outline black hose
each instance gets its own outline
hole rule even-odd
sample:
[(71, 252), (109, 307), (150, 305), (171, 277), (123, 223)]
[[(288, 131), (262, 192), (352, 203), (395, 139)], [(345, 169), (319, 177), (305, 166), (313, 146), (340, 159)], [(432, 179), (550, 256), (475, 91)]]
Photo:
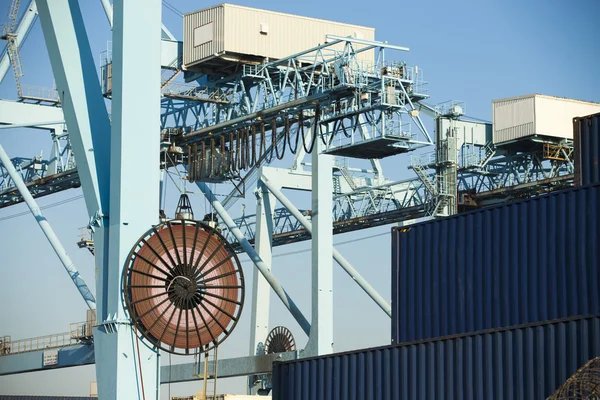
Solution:
[(194, 170), (194, 164), (192, 156), (192, 146), (188, 145), (188, 159), (187, 157), (188, 163), (187, 171), (188, 173), (188, 179), (190, 182), (194, 182), (194, 173), (193, 168)]
[[(283, 145), (282, 149), (281, 154), (279, 152), (277, 142), (277, 136), (276, 119), (272, 119), (273, 140), (273, 145), (275, 149), (277, 159), (282, 160), (285, 154), (286, 144), (286, 135), (285, 128), (284, 126), (283, 135)], [(289, 123), (288, 126), (289, 128)]]
[(251, 164), (250, 151), (251, 153), (250, 146), (250, 127), (248, 126), (244, 128), (244, 138), (245, 158), (245, 163), (247, 167), (247, 168), (251, 168), (253, 165)]
[(214, 170), (215, 160), (215, 139), (211, 137), (210, 142), (210, 150), (211, 154), (210, 157), (210, 161), (209, 176), (211, 176), (211, 177), (216, 175)]
[(235, 133), (236, 137), (236, 156), (237, 168), (240, 172), (242, 170), (241, 157), (241, 144), (240, 131), (238, 130), (237, 129)]
[(205, 165), (204, 166), (205, 160), (205, 158), (206, 146), (204, 141), (201, 142), (200, 157), (200, 165), (199, 176), (199, 180), (202, 180), (203, 178), (203, 173)]
[(229, 162), (230, 170), (233, 174), (237, 171), (236, 166), (235, 151), (235, 147), (234, 132), (230, 132), (230, 138), (229, 136), (230, 142), (230, 153)]
[(257, 166), (256, 165), (256, 129), (254, 124), (253, 124), (250, 129), (251, 129), (250, 133), (251, 133), (252, 154), (252, 158), (251, 167)]
[(314, 124), (315, 126), (314, 131), (315, 129), (315, 134), (319, 136), (321, 139), (322, 143), (326, 146), (328, 146), (327, 141), (323, 134), (322, 136), (321, 133), (321, 126), (319, 121), (321, 116), (321, 111), (320, 106), (318, 103), (315, 112)]
[[(273, 159), (274, 147), (275, 144), (273, 138), (274, 140), (273, 131), (274, 131), (272, 128), (272, 142), (270, 148), (269, 152), (268, 150), (268, 156), (266, 153), (264, 158), (266, 163), (270, 163), (272, 160)], [(265, 138), (266, 140), (266, 137)], [(267, 154), (267, 151), (266, 152)]]
[(225, 170), (224, 172), (225, 154), (225, 137), (224, 135), (220, 137), (220, 154), (218, 166), (219, 170), (219, 174), (225, 174), (226, 172)]
[(292, 148), (291, 132), (290, 123), (289, 119), (286, 119), (286, 133), (288, 136), (288, 141), (290, 152), (295, 155), (297, 151), (299, 143), (299, 137), (300, 123), (298, 124), (298, 128), (296, 132), (295, 148)]
[(266, 149), (265, 127), (264, 122), (261, 122), (260, 129), (260, 137), (259, 158), (259, 162), (265, 157)]
[(304, 132), (303, 119), (303, 115), (302, 111), (300, 115), (300, 119), (299, 123), (301, 124), (302, 128), (302, 134), (301, 132), (303, 148), (307, 154), (311, 153), (314, 147), (316, 140), (316, 136), (314, 133), (311, 135), (310, 144), (310, 148), (306, 148), (306, 142)]

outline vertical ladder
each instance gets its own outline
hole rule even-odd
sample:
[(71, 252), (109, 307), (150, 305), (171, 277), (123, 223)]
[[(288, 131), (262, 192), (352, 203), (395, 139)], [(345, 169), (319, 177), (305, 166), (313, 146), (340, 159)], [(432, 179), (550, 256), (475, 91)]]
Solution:
[(7, 40), (7, 51), (14, 74), (17, 89), (18, 97), (22, 99), (22, 88), (20, 82), (20, 77), (23, 76), (23, 71), (18, 51), (17, 38), (15, 31), (17, 25), (17, 21), (20, 3), (20, 0), (12, 0), (8, 16), (10, 23), (4, 25), (4, 34), (1, 38)]
[(17, 24), (18, 12), (20, 4), (20, 0), (13, 0), (9, 11), (9, 15), (8, 15), (11, 25), (9, 31), (8, 29), (8, 33), (13, 33), (15, 28)]
[(213, 400), (217, 399), (217, 388), (218, 366), (218, 346), (216, 346), (211, 350), (204, 352), (204, 359), (202, 375), (203, 388), (199, 391), (198, 391), (196, 396), (198, 400)]
[(7, 50), (13, 71), (15, 79), (18, 97), (21, 98), (23, 97), (22, 91), (22, 87), (20, 81), (20, 77), (23, 76), (23, 72), (16, 41), (16, 35), (12, 34), (7, 34)]

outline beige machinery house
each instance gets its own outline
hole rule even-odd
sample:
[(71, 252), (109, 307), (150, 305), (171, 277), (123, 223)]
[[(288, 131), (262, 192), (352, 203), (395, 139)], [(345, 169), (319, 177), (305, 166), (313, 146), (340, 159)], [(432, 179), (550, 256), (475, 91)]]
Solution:
[[(374, 40), (375, 29), (367, 27), (317, 19), (229, 4), (222, 4), (190, 13), (184, 15), (183, 66), (185, 70), (211, 75), (224, 76), (234, 72), (239, 63), (255, 63), (283, 58), (328, 42), (325, 35), (349, 36), (360, 39)], [(366, 51), (357, 55), (358, 60), (373, 63), (374, 51)], [(365, 45), (356, 44), (360, 48)]]
[(493, 100), (493, 138), (494, 144), (499, 145), (512, 142), (526, 138), (573, 139), (573, 118), (594, 114), (600, 112), (600, 104), (596, 103), (538, 94)]

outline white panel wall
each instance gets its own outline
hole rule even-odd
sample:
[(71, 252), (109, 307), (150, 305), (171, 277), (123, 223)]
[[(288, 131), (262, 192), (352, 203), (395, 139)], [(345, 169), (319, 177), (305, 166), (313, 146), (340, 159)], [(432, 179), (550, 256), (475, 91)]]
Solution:
[(559, 138), (573, 139), (573, 118), (592, 114), (600, 112), (600, 104), (542, 95), (530, 95), (493, 101), (493, 141), (498, 144), (536, 135)]

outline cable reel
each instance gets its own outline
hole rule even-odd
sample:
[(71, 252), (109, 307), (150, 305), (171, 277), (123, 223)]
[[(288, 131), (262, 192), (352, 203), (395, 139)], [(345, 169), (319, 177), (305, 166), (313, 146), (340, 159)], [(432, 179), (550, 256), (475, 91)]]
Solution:
[[(124, 300), (131, 319), (141, 334), (158, 348), (173, 354), (193, 354), (195, 350), (207, 352), (221, 343), (230, 335), (239, 320), (244, 302), (244, 279), (241, 263), (229, 242), (213, 227), (203, 222), (182, 218), (162, 222), (146, 231), (134, 245), (127, 259), (123, 280)], [(187, 195), (180, 203), (180, 216), (193, 216)]]

